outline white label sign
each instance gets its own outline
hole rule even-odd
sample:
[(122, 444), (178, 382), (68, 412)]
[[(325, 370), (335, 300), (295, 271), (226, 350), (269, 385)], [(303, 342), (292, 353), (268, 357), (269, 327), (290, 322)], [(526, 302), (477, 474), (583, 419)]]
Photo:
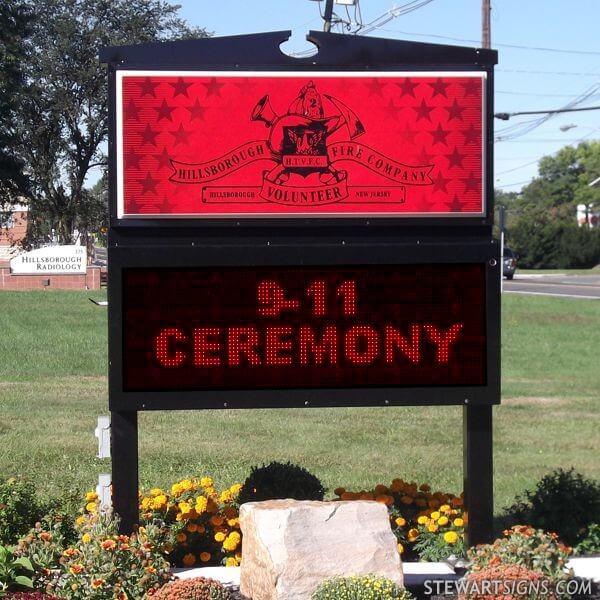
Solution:
[(64, 246), (51, 246), (37, 249), (17, 256), (10, 261), (11, 274), (85, 274), (87, 265), (87, 251), (85, 246), (66, 245)]

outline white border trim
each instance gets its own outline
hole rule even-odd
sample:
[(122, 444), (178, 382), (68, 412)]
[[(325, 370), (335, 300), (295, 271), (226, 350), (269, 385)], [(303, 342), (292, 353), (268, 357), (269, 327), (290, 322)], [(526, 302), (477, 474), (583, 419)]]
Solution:
[[(189, 219), (234, 219), (241, 218), (264, 219), (307, 218), (311, 219), (326, 218), (346, 219), (359, 218), (429, 218), (433, 217), (452, 218), (485, 218), (487, 209), (486, 168), (486, 149), (487, 145), (486, 130), (487, 118), (486, 89), (487, 73), (480, 71), (375, 71), (371, 72), (315, 71), (226, 71), (116, 70), (116, 117), (117, 189), (117, 219), (163, 219), (168, 220), (184, 218)], [(158, 213), (142, 213), (128, 214), (124, 213), (123, 142), (123, 79), (128, 76), (199, 77), (245, 77), (296, 78), (300, 77), (315, 78), (333, 77), (352, 78), (365, 78), (384, 77), (389, 78), (449, 77), (477, 77), (482, 79), (482, 113), (481, 117), (482, 129), (481, 157), (482, 165), (482, 212), (440, 213), (429, 212), (375, 213), (320, 213), (310, 214), (297, 212), (275, 213), (213, 213), (209, 214), (189, 213), (168, 214)]]

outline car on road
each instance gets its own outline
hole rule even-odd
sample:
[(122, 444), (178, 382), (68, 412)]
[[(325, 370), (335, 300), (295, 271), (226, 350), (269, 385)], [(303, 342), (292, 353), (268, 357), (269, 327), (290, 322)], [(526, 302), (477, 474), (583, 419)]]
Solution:
[(508, 280), (512, 280), (517, 266), (517, 255), (510, 248), (505, 246), (503, 256), (503, 276), (507, 278)]

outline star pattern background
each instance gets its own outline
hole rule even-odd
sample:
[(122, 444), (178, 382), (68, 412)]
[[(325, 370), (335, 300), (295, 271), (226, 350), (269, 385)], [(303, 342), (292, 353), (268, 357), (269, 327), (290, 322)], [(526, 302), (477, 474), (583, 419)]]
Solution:
[[(264, 201), (203, 203), (202, 184), (183, 184), (170, 181), (173, 170), (170, 160), (193, 164), (210, 161), (250, 141), (267, 140), (270, 131), (263, 121), (251, 119), (252, 111), (259, 99), (268, 94), (271, 109), (280, 116), (285, 114), (303, 86), (311, 80), (311, 74), (286, 77), (252, 76), (203, 76), (186, 74), (180, 77), (159, 74), (148, 76), (123, 75), (122, 83), (122, 131), (123, 201), (125, 214), (176, 214), (297, 213), (298, 208)], [(359, 117), (366, 131), (354, 141), (406, 165), (415, 166), (433, 165), (431, 172), (432, 184), (428, 186), (406, 186), (405, 203), (367, 199), (363, 202), (342, 202), (301, 209), (313, 213), (356, 213), (379, 214), (417, 213), (482, 213), (484, 204), (482, 144), (483, 110), (483, 78), (476, 76), (421, 76), (415, 73), (410, 76), (358, 77), (328, 76), (312, 77), (322, 98), (326, 117), (338, 112), (325, 97), (325, 93), (341, 101)], [(274, 161), (260, 160), (207, 185), (228, 188), (260, 188), (264, 172), (274, 167)], [(334, 167), (348, 172), (348, 187), (358, 186), (376, 189), (390, 186), (391, 181), (355, 162), (339, 160)], [(329, 143), (350, 139), (348, 129), (344, 126), (328, 138)]]

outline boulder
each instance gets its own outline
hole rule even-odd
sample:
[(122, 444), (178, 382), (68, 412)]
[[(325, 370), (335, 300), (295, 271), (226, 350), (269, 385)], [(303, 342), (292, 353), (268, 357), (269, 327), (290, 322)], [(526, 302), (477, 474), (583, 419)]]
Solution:
[(375, 574), (388, 577), (402, 586), (403, 580), (401, 563), (396, 539), (391, 530), (387, 508), (383, 504), (371, 501), (325, 502), (291, 500), (287, 499), (242, 504), (240, 511), (240, 524), (243, 535), (243, 556), (241, 565), (240, 592), (253, 600), (309, 600), (316, 587), (324, 580), (336, 576)]

